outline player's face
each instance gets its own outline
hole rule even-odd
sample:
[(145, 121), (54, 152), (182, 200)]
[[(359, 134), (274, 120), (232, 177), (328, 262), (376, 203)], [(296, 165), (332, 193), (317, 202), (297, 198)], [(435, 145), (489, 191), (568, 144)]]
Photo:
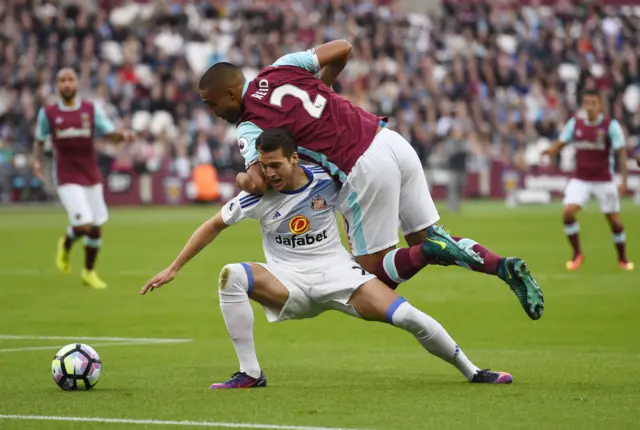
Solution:
[(592, 95), (584, 95), (582, 102), (582, 107), (585, 111), (587, 115), (590, 120), (595, 120), (600, 113), (600, 100), (598, 96)]
[(57, 79), (58, 90), (61, 96), (64, 100), (69, 101), (73, 99), (76, 95), (78, 83), (77, 78), (73, 72), (69, 71), (61, 71)]
[(258, 160), (265, 176), (269, 181), (273, 189), (277, 191), (288, 190), (294, 189), (293, 182), (295, 169), (298, 164), (298, 156), (296, 152), (289, 158), (285, 156), (281, 148), (271, 152), (264, 152), (260, 151)]
[(240, 119), (241, 109), (241, 103), (238, 99), (235, 89), (229, 87), (228, 89), (216, 91), (212, 90), (208, 91), (201, 91), (200, 95), (203, 102), (208, 108), (211, 114), (228, 122), (234, 125)]

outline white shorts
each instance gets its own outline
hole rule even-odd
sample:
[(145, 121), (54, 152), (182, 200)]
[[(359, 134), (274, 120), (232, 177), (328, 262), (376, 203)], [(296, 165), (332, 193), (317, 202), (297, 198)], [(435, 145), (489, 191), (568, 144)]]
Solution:
[(103, 188), (102, 184), (98, 184), (91, 186), (85, 186), (74, 184), (65, 184), (58, 187), (57, 191), (61, 202), (67, 212), (70, 222), (72, 226), (87, 225), (102, 226), (108, 219), (108, 212), (103, 193)]
[(408, 142), (397, 132), (384, 128), (376, 136), (371, 145), (357, 162), (348, 176), (340, 191), (338, 199), (339, 209), (347, 223), (347, 233), (353, 256), (372, 254), (398, 244), (398, 218), (404, 235), (419, 231), (439, 221), (439, 215), (429, 191), (423, 168), (418, 155)]
[(601, 212), (607, 214), (620, 212), (620, 202), (617, 184), (613, 181), (607, 182), (595, 182), (585, 181), (580, 179), (572, 178), (568, 183), (565, 189), (563, 203), (565, 205), (572, 204), (584, 207), (591, 196), (595, 197), (599, 204)]
[(258, 263), (276, 277), (289, 291), (289, 296), (284, 306), (281, 310), (271, 308), (263, 305), (268, 322), (276, 322), (288, 320), (312, 318), (327, 310), (337, 310), (353, 316), (359, 317), (353, 306), (348, 303), (354, 292), (362, 285), (376, 277), (358, 266), (350, 257), (344, 258), (328, 259), (324, 269), (297, 272), (286, 266)]

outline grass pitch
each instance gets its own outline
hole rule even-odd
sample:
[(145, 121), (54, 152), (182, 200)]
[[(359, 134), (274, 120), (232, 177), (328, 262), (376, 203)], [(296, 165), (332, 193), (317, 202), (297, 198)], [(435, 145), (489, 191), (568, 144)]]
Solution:
[[(295, 428), (299, 426), (359, 429), (562, 429), (630, 429), (639, 427), (640, 380), (640, 272), (622, 272), (617, 268), (614, 247), (606, 222), (593, 206), (579, 216), (585, 263), (580, 273), (567, 273), (563, 266), (570, 253), (563, 234), (559, 205), (506, 209), (502, 203), (467, 203), (462, 214), (442, 213), (444, 225), (454, 234), (473, 238), (497, 253), (525, 257), (545, 292), (546, 314), (537, 322), (528, 319), (508, 287), (497, 278), (456, 268), (429, 267), (398, 290), (410, 301), (441, 322), (477, 366), (512, 372), (515, 382), (510, 386), (469, 385), (454, 368), (427, 354), (410, 335), (380, 323), (366, 323), (330, 311), (313, 320), (268, 324), (257, 304), (255, 334), (260, 362), (270, 381), (267, 389), (209, 392), (208, 384), (228, 378), (238, 365), (219, 310), (216, 286), (218, 271), (228, 262), (263, 261), (258, 223), (245, 222), (228, 230), (189, 265), (173, 283), (144, 297), (137, 294), (144, 281), (167, 265), (199, 223), (214, 213), (215, 208), (137, 209), (112, 209), (97, 269), (110, 288), (101, 292), (82, 287), (79, 277), (83, 256), (82, 244), (75, 244), (71, 276), (57, 274), (54, 264), (55, 243), (67, 224), (62, 209), (0, 209), (0, 421), (1, 429), (190, 428), (194, 425), (174, 421), (197, 421), (209, 426), (236, 422), (235, 428)], [(50, 362), (58, 347), (76, 340), (95, 346), (103, 361), (103, 377), (95, 389), (88, 392), (63, 392), (51, 381)], [(630, 258), (640, 264), (640, 208), (627, 203), (623, 208)], [(5, 415), (151, 420), (126, 422), (72, 422), (9, 418)], [(243, 423), (259, 424), (263, 427), (246, 427)]]

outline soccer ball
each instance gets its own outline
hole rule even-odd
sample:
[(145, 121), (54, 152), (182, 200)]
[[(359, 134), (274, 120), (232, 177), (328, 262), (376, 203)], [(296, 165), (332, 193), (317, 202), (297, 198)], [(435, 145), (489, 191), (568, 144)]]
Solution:
[(57, 352), (52, 362), (52, 375), (55, 383), (64, 390), (76, 390), (81, 389), (88, 390), (94, 387), (98, 382), (100, 378), (102, 369), (100, 357), (94, 349), (87, 345), (78, 343), (65, 346)]

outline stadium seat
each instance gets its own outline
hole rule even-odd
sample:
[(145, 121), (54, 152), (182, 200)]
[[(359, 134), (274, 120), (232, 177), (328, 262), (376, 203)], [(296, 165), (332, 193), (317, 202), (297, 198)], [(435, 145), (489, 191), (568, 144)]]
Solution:
[(149, 127), (149, 129), (152, 133), (156, 135), (160, 134), (164, 131), (169, 131), (170, 127), (174, 126), (173, 117), (169, 112), (163, 111), (157, 111), (152, 115)]
[(137, 132), (141, 132), (147, 130), (148, 130), (151, 119), (151, 114), (147, 111), (137, 111), (132, 115), (131, 125), (132, 129)]

